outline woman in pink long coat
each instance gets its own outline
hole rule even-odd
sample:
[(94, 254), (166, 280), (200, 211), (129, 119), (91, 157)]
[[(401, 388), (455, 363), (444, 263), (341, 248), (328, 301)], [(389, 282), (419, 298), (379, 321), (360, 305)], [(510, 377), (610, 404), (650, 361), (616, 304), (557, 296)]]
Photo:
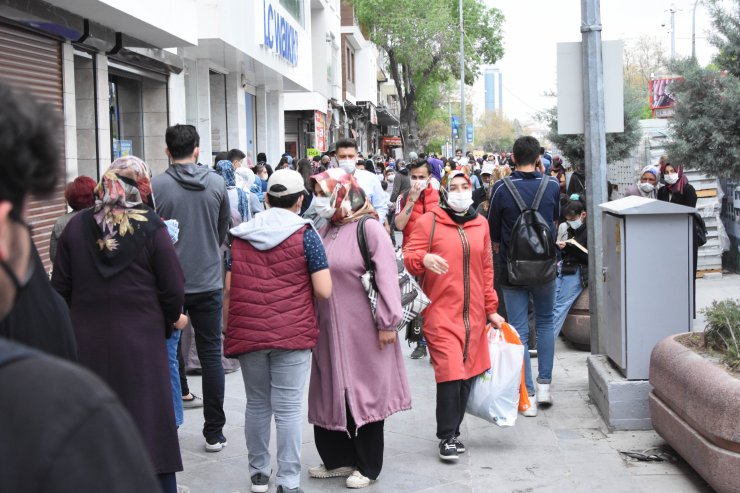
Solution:
[[(362, 190), (353, 177), (336, 167), (311, 178), (316, 196), (313, 200), (318, 213), (330, 221), (320, 231), (328, 258), (334, 289), (330, 299), (316, 301), (320, 335), (313, 355), (309, 395), (309, 422), (314, 425), (315, 442), (323, 464), (309, 470), (310, 476), (316, 478), (347, 476), (347, 486), (353, 488), (364, 487), (376, 480), (382, 468), (384, 419), (397, 412), (411, 408), (411, 398), (401, 351), (395, 328), (401, 321), (402, 311), (395, 256), (391, 241)], [(365, 270), (357, 236), (358, 221), (364, 216), (371, 216), (364, 224), (369, 254), (375, 269), (375, 278), (379, 293), (375, 317), (371, 311), (369, 301), (360, 279)]]

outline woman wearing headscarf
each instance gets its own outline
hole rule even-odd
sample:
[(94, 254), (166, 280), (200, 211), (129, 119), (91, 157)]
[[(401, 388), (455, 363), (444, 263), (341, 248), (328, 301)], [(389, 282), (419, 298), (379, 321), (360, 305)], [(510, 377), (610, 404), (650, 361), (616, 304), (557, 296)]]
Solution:
[(237, 187), (244, 191), (247, 197), (247, 202), (250, 214), (249, 221), (253, 218), (256, 213), (264, 210), (263, 206), (257, 193), (257, 189), (261, 192), (261, 184), (258, 189), (256, 183), (257, 178), (253, 170), (244, 166), (242, 166), (235, 170), (236, 184)]
[(658, 168), (651, 166), (647, 166), (642, 169), (639, 181), (640, 182), (627, 188), (625, 195), (628, 196), (638, 196), (652, 199), (656, 199), (658, 191), (659, 172)]
[[(396, 326), (401, 322), (402, 312), (396, 261), (391, 241), (377, 218), (377, 214), (356, 180), (338, 167), (311, 177), (315, 195), (313, 201), (318, 213), (330, 221), (320, 229), (331, 271), (333, 290), (329, 300), (318, 300), (316, 305), (320, 336), (313, 353), (309, 398), (308, 421), (314, 425), (315, 442), (323, 464), (309, 470), (310, 476), (316, 478), (347, 476), (346, 485), (351, 488), (365, 487), (378, 478), (383, 464), (383, 436), (384, 420), (395, 412), (411, 409), (411, 399), (399, 341), (396, 336)], [(357, 234), (358, 223), (364, 217), (370, 217), (363, 223), (369, 256), (374, 269), (379, 296), (374, 317), (360, 278), (365, 271)]]
[(466, 448), (458, 438), (473, 378), (491, 368), (486, 327), (489, 321), (498, 327), (504, 319), (497, 314), (498, 300), (494, 287), (493, 257), (488, 222), (472, 208), (472, 185), (469, 177), (462, 171), (452, 171), (441, 194), (441, 207), (428, 212), (418, 220), (407, 244), (403, 248), (405, 264), (410, 273), (421, 277), (425, 293), (430, 297), (431, 304), (423, 313), (423, 331), (426, 338), (437, 384), (436, 415), (440, 458), (445, 461), (456, 460)]
[(147, 447), (165, 492), (176, 492), (175, 472), (182, 468), (173, 404), (166, 340), (172, 332), (174, 323), (179, 320), (184, 299), (184, 276), (172, 242), (164, 223), (154, 211), (149, 168), (141, 159), (127, 155), (113, 162), (95, 189), (95, 206), (80, 213), (72, 219), (60, 236), (51, 284), (68, 303), (77, 340), (79, 363), (96, 373), (113, 389), (132, 416)]
[(560, 192), (561, 194), (566, 192), (566, 172), (563, 166), (563, 161), (561, 156), (557, 155), (553, 158), (551, 168), (550, 175), (556, 178), (560, 185)]
[(231, 161), (225, 160), (221, 160), (216, 165), (214, 169), (216, 173), (222, 177), (226, 185), (229, 201), (232, 211), (232, 220), (234, 227), (249, 220), (252, 216), (247, 195), (242, 189), (236, 186), (236, 176)]
[[(697, 195), (693, 186), (689, 183), (687, 178), (684, 173), (683, 167), (677, 166), (675, 167), (669, 163), (665, 155), (661, 159), (660, 172), (665, 185), (658, 190), (657, 199), (688, 207), (695, 208), (697, 203)], [(693, 248), (694, 289), (695, 291), (696, 276), (698, 265), (698, 242), (696, 224), (694, 225)], [(696, 301), (694, 297), (694, 313)]]

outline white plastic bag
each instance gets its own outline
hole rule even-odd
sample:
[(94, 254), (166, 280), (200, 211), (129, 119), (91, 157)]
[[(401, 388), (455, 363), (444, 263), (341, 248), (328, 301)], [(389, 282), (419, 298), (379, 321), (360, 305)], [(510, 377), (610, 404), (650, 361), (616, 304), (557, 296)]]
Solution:
[(513, 426), (517, 418), (520, 395), (520, 390), (524, 353), (524, 346), (510, 343), (505, 340), (502, 331), (492, 328), (489, 332), (488, 337), (491, 365), (491, 369), (476, 377), (473, 381), (466, 411), (471, 414), (503, 427), (508, 426)]

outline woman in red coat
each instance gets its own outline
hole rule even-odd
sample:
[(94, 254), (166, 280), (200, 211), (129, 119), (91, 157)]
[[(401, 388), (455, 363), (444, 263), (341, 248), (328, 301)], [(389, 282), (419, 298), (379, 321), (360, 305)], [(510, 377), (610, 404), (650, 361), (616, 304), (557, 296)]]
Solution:
[(450, 175), (445, 188), (441, 190), (442, 206), (422, 216), (417, 222), (403, 251), (406, 267), (412, 274), (423, 277), (423, 287), (432, 302), (423, 314), (424, 320), (423, 330), (427, 341), (437, 384), (437, 436), (440, 440), (439, 455), (442, 460), (455, 460), (466, 449), (458, 438), (473, 378), (490, 368), (486, 326), (489, 321), (498, 327), (504, 320), (497, 313), (498, 301), (494, 288), (491, 243), (487, 221), (472, 209), (472, 186), (469, 178), (461, 171), (454, 171)]

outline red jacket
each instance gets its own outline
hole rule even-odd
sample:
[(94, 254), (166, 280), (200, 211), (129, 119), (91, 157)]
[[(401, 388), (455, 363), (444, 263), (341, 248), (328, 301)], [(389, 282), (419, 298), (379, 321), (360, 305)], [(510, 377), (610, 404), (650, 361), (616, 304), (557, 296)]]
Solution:
[[(426, 213), (438, 208), (440, 199), (439, 192), (430, 186), (422, 192), (422, 193), (414, 205), (411, 216), (406, 226), (402, 231), (404, 244), (408, 241), (415, 225), (418, 219)], [(396, 213), (402, 213), (407, 203), (408, 197), (408, 191), (401, 196), (399, 201), (400, 208), (397, 208)]]
[[(487, 221), (481, 215), (463, 224), (456, 224), (444, 209), (437, 208), (419, 218), (408, 242), (403, 247), (404, 262), (410, 273), (418, 276), (425, 275), (423, 290), (430, 298), (431, 304), (423, 313), (423, 332), (430, 348), (437, 383), (471, 378), (482, 373), (491, 367), (486, 333), (487, 315), (495, 313), (498, 307), (498, 299), (493, 287), (493, 268), (490, 235)], [(423, 264), (423, 258), (427, 254), (434, 215), (436, 219), (434, 235), (429, 253), (439, 255), (449, 263), (447, 274), (439, 275), (427, 271)]]
[(313, 288), (304, 252), (303, 236), (308, 226), (304, 226), (275, 248), (263, 251), (256, 249), (247, 241), (235, 237), (232, 248), (231, 294), (224, 348), (225, 356), (235, 357), (244, 353), (267, 349), (301, 350), (314, 348), (318, 337), (318, 327), (314, 307)]

